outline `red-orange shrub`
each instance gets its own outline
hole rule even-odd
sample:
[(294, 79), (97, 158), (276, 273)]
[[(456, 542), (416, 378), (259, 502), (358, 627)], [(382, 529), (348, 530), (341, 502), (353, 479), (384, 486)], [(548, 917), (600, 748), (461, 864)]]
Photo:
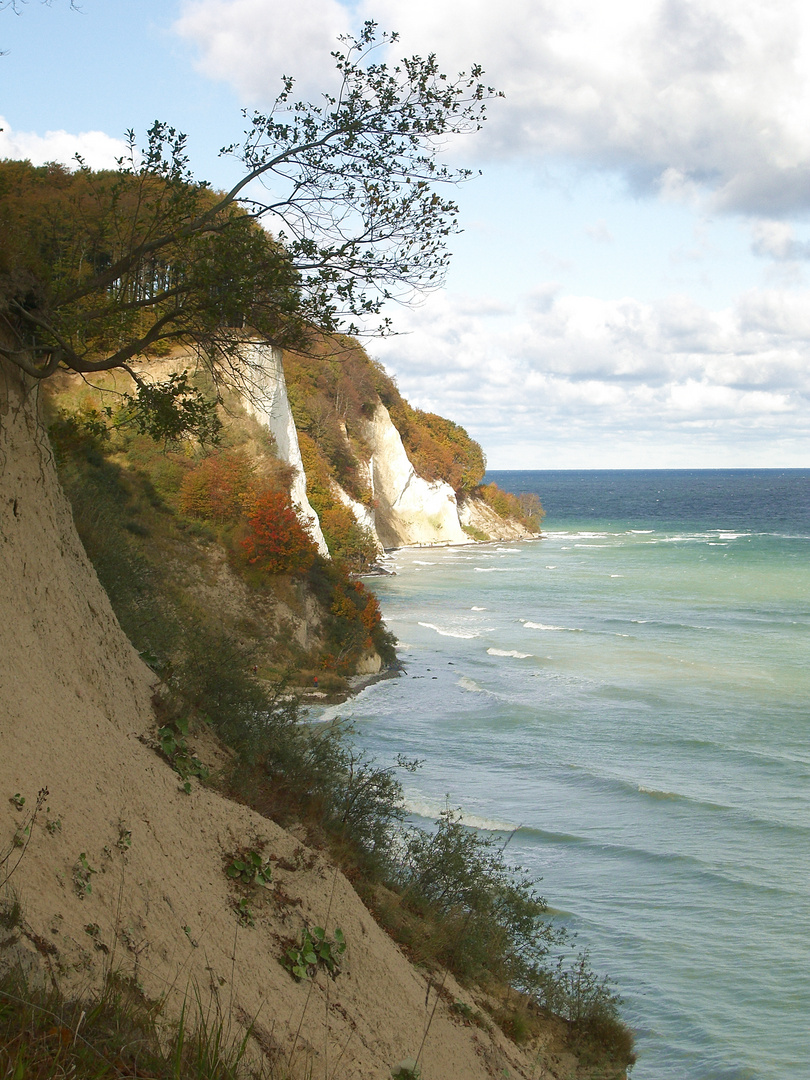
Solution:
[(300, 522), (286, 492), (268, 490), (253, 499), (247, 516), (248, 534), (241, 542), (249, 563), (268, 573), (303, 574), (310, 568), (317, 552), (317, 547)]

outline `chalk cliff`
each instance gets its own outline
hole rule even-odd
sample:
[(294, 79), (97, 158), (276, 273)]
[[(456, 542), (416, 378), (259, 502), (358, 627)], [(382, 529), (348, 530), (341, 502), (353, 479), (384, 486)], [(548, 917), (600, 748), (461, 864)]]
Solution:
[(328, 556), (329, 552), (318, 518), (307, 497), (306, 480), (297, 434), (287, 394), (281, 351), (261, 341), (244, 341), (239, 350), (244, 361), (242, 390), (245, 404), (249, 412), (270, 431), (274, 438), (279, 458), (293, 468), (291, 498), (294, 506), (298, 508), (301, 521), (317, 545), (321, 555)]
[(363, 433), (372, 452), (368, 466), (374, 502), (374, 528), (384, 548), (413, 545), (452, 544), (467, 544), (472, 542), (461, 526), (455, 494), (451, 486), (441, 481), (430, 482), (417, 475), (407, 455), (400, 436), (383, 404), (379, 402)]
[[(360, 440), (353, 445), (343, 420), (336, 422), (344, 457), (355, 458), (355, 472), (372, 495), (370, 507), (352, 496), (334, 478), (329, 481), (332, 496), (350, 510), (357, 523), (375, 540), (379, 551), (404, 546), (462, 545), (481, 540), (515, 540), (538, 535), (514, 519), (501, 517), (481, 499), (469, 494), (459, 499), (452, 485), (442, 480), (429, 480), (418, 473), (407, 452), (400, 433), (378, 394), (372, 392), (355, 432)], [(241, 388), (247, 410), (273, 433), (279, 457), (293, 468), (292, 500), (323, 555), (328, 553), (328, 547), (316, 512), (307, 496), (307, 482), (295, 423), (287, 392), (282, 355), (276, 348), (257, 342), (244, 341), (240, 347), (245, 373)], [(309, 362), (317, 367), (319, 360), (313, 356)]]

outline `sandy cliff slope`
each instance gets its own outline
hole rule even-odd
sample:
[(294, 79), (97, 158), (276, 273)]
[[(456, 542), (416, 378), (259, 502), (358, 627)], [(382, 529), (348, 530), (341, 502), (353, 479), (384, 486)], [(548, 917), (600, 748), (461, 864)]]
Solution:
[[(42, 788), (49, 790), (20, 864), (8, 883), (20, 896), (27, 927), (20, 941), (5, 942), (7, 957), (28, 956), (53, 977), (87, 988), (98, 986), (106, 966), (135, 972), (149, 996), (165, 995), (176, 1016), (187, 988), (196, 987), (238, 1025), (254, 1018), (253, 1050), (276, 1046), (318, 1075), (343, 1080), (388, 1076), (396, 1062), (416, 1055), (437, 995), (378, 926), (340, 873), (273, 823), (199, 785), (183, 794), (177, 776), (150, 746), (155, 727), (150, 704), (153, 677), (123, 635), (81, 547), (53, 469), (49, 446), (35, 415), (35, 400), (6, 369), (0, 369), (0, 844), (4, 855)], [(421, 1056), (424, 1080), (472, 1080), (489, 1076), (546, 1076), (543, 1067), (499, 1035), (466, 1025), (440, 1000)], [(294, 982), (279, 959), (306, 924), (342, 929), (348, 943), (344, 971), (333, 981), (320, 973), (312, 985)], [(223, 872), (228, 858), (248, 847), (273, 863), (273, 885), (253, 891), (249, 899), (254, 925), (246, 925), (235, 909), (241, 895)], [(449, 981), (451, 999), (473, 1000)], [(12, 798), (18, 793), (27, 800), (21, 811)]]

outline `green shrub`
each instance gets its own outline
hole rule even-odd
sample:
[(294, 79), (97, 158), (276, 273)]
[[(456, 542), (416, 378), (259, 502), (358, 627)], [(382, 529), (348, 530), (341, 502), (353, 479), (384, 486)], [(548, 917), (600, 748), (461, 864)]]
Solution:
[(467, 981), (494, 978), (532, 991), (543, 981), (544, 959), (561, 940), (562, 934), (541, 918), (546, 912), (545, 900), (534, 890), (534, 881), (507, 862), (502, 842), (466, 827), (460, 814), (448, 808), (439, 816), (434, 833), (412, 828), (406, 835), (400, 881), (409, 904), (422, 905), (441, 918), (444, 928), (438, 960)]

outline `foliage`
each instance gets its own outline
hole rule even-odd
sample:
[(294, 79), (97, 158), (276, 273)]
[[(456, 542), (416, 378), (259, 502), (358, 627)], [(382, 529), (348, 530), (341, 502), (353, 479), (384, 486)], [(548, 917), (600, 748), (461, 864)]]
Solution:
[(315, 543), (303, 528), (286, 492), (269, 489), (253, 497), (247, 516), (248, 534), (241, 542), (248, 562), (259, 570), (271, 574), (303, 574), (313, 565), (317, 550)]
[(233, 365), (236, 328), (278, 344), (300, 341), (308, 325), (334, 331), (342, 320), (377, 317), (389, 296), (408, 299), (414, 290), (440, 285), (447, 258), (446, 241), (456, 230), (457, 205), (438, 194), (437, 185), (459, 183), (471, 173), (438, 164), (437, 156), (447, 136), (480, 128), (492, 90), (480, 82), (480, 67), (451, 81), (440, 71), (434, 56), (412, 57), (392, 66), (374, 60), (374, 50), (396, 41), (368, 21), (356, 39), (344, 38), (333, 54), (341, 88), (316, 104), (293, 99), (293, 80), (286, 77), (270, 113), (253, 112), (244, 140), (222, 151), (240, 160), (243, 175), (228, 193), (216, 193), (189, 172), (185, 136), (163, 122), (155, 122), (140, 152), (132, 132), (118, 171), (92, 172), (82, 164), (74, 174), (55, 164), (34, 169), (28, 162), (5, 162), (0, 170), (0, 312), (15, 341), (3, 354), (34, 378), (46, 378), (61, 366), (88, 373), (127, 365), (132, 358), (182, 342), (198, 342), (215, 364)]
[(255, 481), (255, 467), (242, 450), (226, 451), (206, 457), (184, 475), (179, 490), (179, 508), (183, 514), (220, 524), (238, 521)]
[(359, 658), (373, 647), (378, 652), (384, 663), (392, 663), (396, 660), (395, 639), (384, 626), (376, 597), (361, 582), (349, 580), (343, 567), (317, 559), (310, 570), (308, 579), (314, 593), (329, 613), (323, 627), (326, 638), (326, 650), (321, 661), (323, 668), (343, 673), (351, 671)]
[(327, 938), (324, 928), (315, 926), (312, 930), (304, 928), (300, 947), (287, 949), (283, 962), (290, 972), (299, 980), (311, 979), (321, 965), (335, 978), (340, 972), (340, 959), (347, 948), (343, 931), (336, 927), (332, 939)]
[(159, 729), (158, 736), (161, 751), (164, 757), (183, 780), (184, 791), (190, 792), (190, 777), (195, 777), (203, 781), (208, 780), (209, 772), (206, 766), (193, 754), (186, 741), (189, 730), (189, 720), (186, 716), (177, 715), (168, 723)]
[(236, 855), (226, 866), (226, 876), (243, 884), (250, 885), (255, 884), (266, 885), (272, 881), (272, 872), (270, 862), (264, 860), (259, 852), (252, 850), (246, 850)]
[(608, 979), (597, 975), (592, 969), (587, 950), (583, 950), (568, 962), (561, 956), (555, 969), (548, 972), (542, 992), (543, 1004), (550, 1010), (569, 1021), (572, 1040), (582, 1054), (598, 1060), (607, 1057), (626, 1067), (635, 1061), (633, 1033), (621, 1019), (620, 1013), (621, 999), (613, 990)]
[(191, 435), (203, 443), (218, 443), (222, 426), (216, 414), (216, 402), (207, 397), (202, 391), (190, 384), (187, 372), (171, 374), (164, 382), (148, 381), (138, 376), (136, 395), (125, 394), (123, 406), (116, 420), (118, 427), (129, 423), (141, 434), (147, 434), (156, 441), (167, 445)]
[(480, 498), (502, 518), (515, 518), (531, 529), (539, 531), (541, 523), (545, 514), (537, 495), (530, 493), (524, 493), (518, 496), (502, 490), (493, 482), (475, 488), (474, 494)]
[(559, 942), (560, 934), (542, 919), (547, 905), (536, 892), (533, 881), (507, 862), (503, 844), (464, 825), (461, 815), (447, 808), (437, 820), (435, 833), (415, 829), (406, 834), (401, 881), (411, 904), (426, 905), (443, 916), (449, 931), (436, 959), (466, 979), (480, 979), (494, 976), (512, 984), (533, 990), (538, 986), (544, 970), (543, 959)]

